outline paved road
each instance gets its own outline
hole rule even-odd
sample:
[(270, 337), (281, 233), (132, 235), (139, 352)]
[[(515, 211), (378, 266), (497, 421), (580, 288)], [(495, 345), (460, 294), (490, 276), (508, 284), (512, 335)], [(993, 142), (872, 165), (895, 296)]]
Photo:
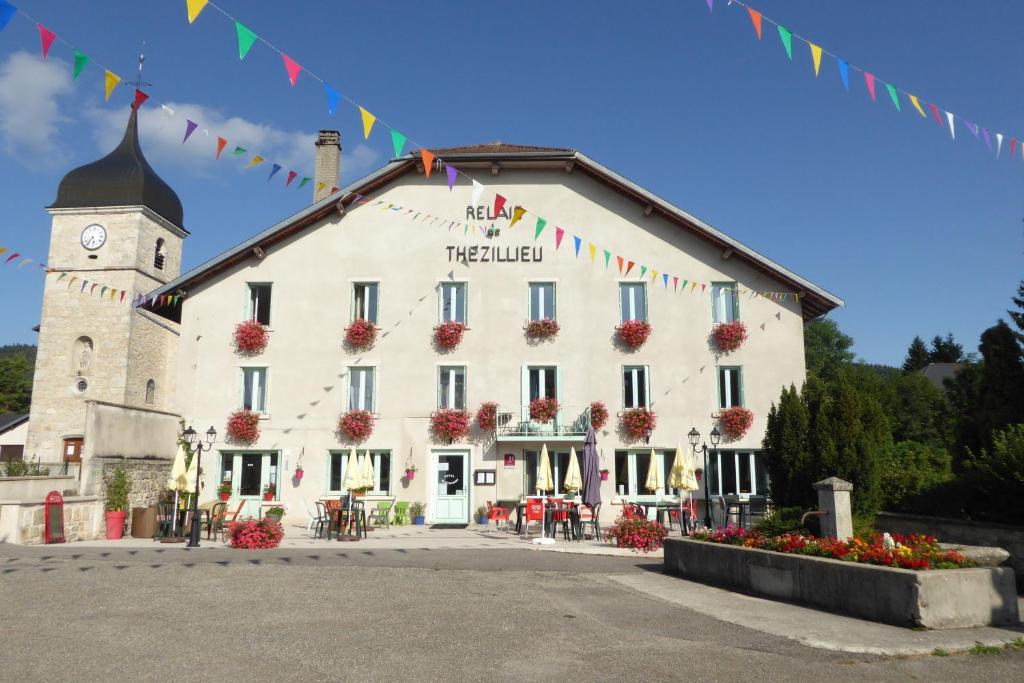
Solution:
[(323, 551), (138, 550), (22, 548), (0, 545), (0, 604), (4, 635), (0, 648), (0, 680), (279, 680), (553, 680), (822, 681), (1019, 681), (1024, 667), (1024, 651), (996, 655), (888, 659), (852, 656), (810, 649), (786, 640), (717, 621), (687, 609), (636, 593), (606, 578), (613, 574), (658, 570), (649, 560), (513, 550), (442, 550), (364, 551), (348, 546), (327, 546)]

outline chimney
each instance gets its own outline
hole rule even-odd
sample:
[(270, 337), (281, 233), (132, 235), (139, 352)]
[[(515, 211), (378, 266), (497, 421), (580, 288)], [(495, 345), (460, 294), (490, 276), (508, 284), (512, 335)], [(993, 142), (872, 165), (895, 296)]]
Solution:
[(332, 189), (339, 184), (340, 158), (341, 149), (340, 140), (340, 133), (335, 130), (320, 130), (316, 144), (313, 202), (320, 200), (332, 194)]

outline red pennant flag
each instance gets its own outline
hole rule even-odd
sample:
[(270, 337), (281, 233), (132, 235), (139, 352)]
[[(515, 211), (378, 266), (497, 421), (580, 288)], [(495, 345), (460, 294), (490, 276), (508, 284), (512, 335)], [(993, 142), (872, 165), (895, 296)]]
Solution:
[(678, 278), (677, 276), (673, 276), (673, 284), (674, 290), (678, 290)]
[(759, 40), (762, 40), (762, 17), (761, 13), (747, 6), (747, 9)]
[(160, 295), (158, 299), (158, 304), (159, 306), (163, 306), (165, 298), (166, 295)]
[(149, 98), (148, 94), (136, 88), (134, 102), (131, 108), (138, 110), (145, 101)]
[(20, 256), (20, 253), (16, 252), (14, 253), (13, 253), (6, 259), (5, 264), (9, 263), (13, 260)]
[(90, 294), (92, 294), (97, 286), (98, 286), (98, 283), (92, 283), (92, 285), (90, 289)]
[(618, 267), (619, 274), (622, 275), (623, 269), (624, 261), (623, 257), (619, 256), (616, 256)]
[(330, 193), (333, 194), (337, 193), (340, 189), (340, 188), (336, 186), (332, 186)]
[(705, 291), (706, 287), (706, 283), (702, 283), (701, 286), (702, 293)]
[(37, 23), (37, 27), (39, 32), (43, 59), (45, 60), (48, 54), (50, 48), (56, 37), (54, 33), (42, 25)]
[(502, 208), (506, 202), (506, 198), (499, 194), (496, 194), (493, 212), (494, 217), (499, 217)]
[(1014, 157), (1015, 150), (1017, 143), (1017, 139), (1013, 138), (1011, 138), (1010, 147), (1010, 158), (1013, 159)]
[(556, 227), (555, 238), (556, 250), (559, 248), (565, 232), (562, 228)]
[(290, 185), (290, 184), (298, 175), (298, 173), (294, 171), (289, 171), (286, 182), (286, 187)]
[(628, 261), (626, 269), (625, 276), (628, 276), (630, 272), (633, 268), (635, 266), (635, 262), (631, 260), (629, 261)]
[(929, 104), (929, 107), (932, 112), (934, 117), (939, 125), (945, 128), (945, 123), (944, 123), (937, 107), (935, 104)]
[(876, 102), (875, 80), (875, 76), (871, 73), (864, 71), (864, 78), (869, 92), (872, 100)]
[(227, 140), (221, 137), (218, 137), (217, 142), (216, 159), (220, 159), (219, 158), (222, 152), (227, 144)]
[(120, 302), (122, 302), (123, 303), (125, 296), (126, 293), (123, 289), (120, 293)]
[(302, 68), (299, 64), (289, 57), (282, 53), (282, 57), (287, 73), (290, 82), (293, 87), (296, 85), (297, 79)]
[(420, 151), (423, 162), (425, 177), (429, 178), (431, 173), (435, 157), (435, 155), (426, 149), (421, 149)]

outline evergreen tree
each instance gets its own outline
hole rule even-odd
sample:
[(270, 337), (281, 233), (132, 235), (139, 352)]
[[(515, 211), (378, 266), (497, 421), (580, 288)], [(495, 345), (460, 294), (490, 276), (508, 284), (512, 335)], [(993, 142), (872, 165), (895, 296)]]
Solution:
[(945, 339), (937, 335), (933, 338), (928, 356), (928, 362), (933, 363), (958, 363), (964, 361), (963, 347), (955, 341), (952, 333), (948, 333)]
[(1018, 331), (1014, 333), (1020, 343), (1024, 343), (1024, 280), (1022, 280), (1018, 287), (1016, 296), (1012, 297), (1012, 300), (1018, 310), (1012, 310), (1008, 311), (1009, 316), (1016, 326)]
[(809, 418), (806, 407), (792, 384), (788, 389), (783, 388), (778, 407), (773, 404), (768, 416), (767, 428), (763, 443), (765, 463), (769, 477), (770, 497), (780, 505), (808, 507), (814, 503), (815, 495), (811, 487), (810, 456), (808, 449), (808, 436)]
[(30, 402), (34, 367), (27, 356), (23, 351), (9, 355), (0, 357), (0, 413), (23, 413), (28, 412)]
[(991, 436), (993, 432), (1008, 425), (1024, 422), (1024, 355), (1010, 327), (1000, 319), (997, 324), (982, 333), (979, 349), (984, 360), (980, 377), (975, 420), (984, 445), (989, 448), (992, 444)]
[(902, 368), (904, 372), (914, 372), (923, 369), (929, 362), (930, 355), (927, 347), (923, 341), (919, 336), (916, 335), (909, 348), (905, 359)]

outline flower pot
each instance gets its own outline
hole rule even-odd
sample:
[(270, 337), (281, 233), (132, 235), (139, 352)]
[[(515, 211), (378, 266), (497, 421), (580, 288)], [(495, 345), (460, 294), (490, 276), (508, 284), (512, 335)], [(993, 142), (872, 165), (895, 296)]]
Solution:
[(406, 476), (407, 480), (411, 481), (415, 478), (414, 477), (416, 470), (408, 469), (406, 471)]
[(478, 517), (478, 524), (483, 526), (487, 526), (489, 524), (489, 520), (487, 516), (483, 515)]
[(229, 501), (231, 493), (219, 493), (219, 498), (220, 500), (225, 502)]
[(417, 525), (425, 525), (425, 517), (423, 516), (418, 516), (414, 518), (414, 524)]
[(609, 472), (607, 471), (601, 471), (600, 474), (600, 480), (603, 481), (608, 481), (609, 477)]
[(300, 468), (295, 471), (294, 477), (296, 481), (301, 481), (304, 475), (304, 471)]
[(273, 501), (274, 499), (274, 495), (276, 494), (270, 493), (264, 493), (263, 496), (263, 500), (266, 501)]
[(359, 498), (365, 498), (366, 496), (366, 491), (364, 490), (358, 490), (353, 492), (354, 497)]
[(109, 511), (105, 513), (106, 529), (106, 538), (109, 540), (117, 540), (123, 537), (126, 515), (125, 511)]
[(282, 515), (278, 514), (266, 514), (265, 517), (269, 520), (278, 523), (281, 521)]

